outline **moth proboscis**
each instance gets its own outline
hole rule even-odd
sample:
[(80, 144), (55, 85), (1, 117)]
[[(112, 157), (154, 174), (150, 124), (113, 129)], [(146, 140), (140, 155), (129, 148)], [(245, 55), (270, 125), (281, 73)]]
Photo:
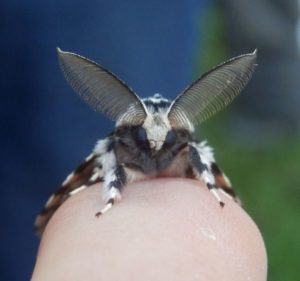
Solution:
[(76, 54), (62, 51), (57, 47), (59, 64), (66, 79), (77, 94), (91, 107), (96, 111), (104, 114), (116, 122), (116, 126), (112, 133), (106, 138), (98, 141), (93, 151), (77, 169), (68, 176), (61, 186), (59, 190), (50, 197), (41, 213), (37, 217), (35, 223), (36, 232), (41, 235), (50, 219), (59, 206), (70, 196), (98, 182), (103, 182), (102, 192), (105, 205), (103, 209), (96, 213), (96, 217), (108, 211), (116, 201), (121, 199), (121, 192), (124, 186), (138, 179), (165, 176), (192, 178), (203, 181), (223, 208), (224, 204), (219, 194), (219, 190), (238, 202), (238, 200), (228, 179), (216, 163), (212, 149), (205, 141), (199, 142), (192, 137), (195, 126), (211, 116), (232, 101), (241, 91), (250, 79), (256, 66), (256, 51), (230, 59), (206, 73), (189, 86), (172, 101), (164, 98), (158, 94), (146, 99), (139, 98), (136, 93), (114, 74), (92, 61)]

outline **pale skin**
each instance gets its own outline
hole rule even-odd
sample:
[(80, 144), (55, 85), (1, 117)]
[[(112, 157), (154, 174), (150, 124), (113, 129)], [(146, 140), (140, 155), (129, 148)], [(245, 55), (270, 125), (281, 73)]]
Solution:
[(69, 198), (58, 210), (50, 221), (43, 236), (33, 274), (32, 281), (41, 280), (45, 281), (82, 280), (97, 281), (128, 280), (173, 280), (233, 281), (238, 280), (266, 281), (267, 271), (267, 259), (264, 243), (257, 227), (243, 209), (230, 199), (220, 194), (226, 205), (222, 209), (215, 198), (201, 182), (193, 180), (173, 178), (163, 178), (137, 182), (127, 186), (123, 193), (122, 201), (118, 202), (111, 210), (97, 219), (94, 214), (101, 209), (104, 204), (101, 199), (99, 184), (91, 187)]

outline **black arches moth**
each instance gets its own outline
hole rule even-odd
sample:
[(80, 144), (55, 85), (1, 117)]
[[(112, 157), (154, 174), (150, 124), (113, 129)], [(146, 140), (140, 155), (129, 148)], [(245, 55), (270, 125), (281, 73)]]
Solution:
[(223, 192), (238, 201), (228, 179), (216, 163), (212, 149), (205, 141), (199, 142), (193, 138), (194, 127), (226, 106), (238, 95), (250, 79), (256, 66), (256, 51), (230, 59), (206, 73), (189, 86), (173, 101), (167, 100), (157, 93), (152, 97), (144, 99), (139, 98), (136, 93), (114, 74), (92, 61), (76, 54), (62, 51), (58, 48), (57, 50), (60, 67), (67, 81), (78, 95), (91, 107), (96, 111), (102, 113), (116, 122), (116, 126), (112, 133), (106, 138), (98, 141), (93, 151), (77, 169), (68, 176), (61, 186), (59, 190), (50, 197), (41, 213), (36, 217), (35, 226), (37, 233), (41, 235), (53, 214), (62, 203), (70, 196), (97, 182), (103, 182), (103, 197), (106, 206), (95, 215), (99, 216), (109, 210), (117, 200), (121, 199), (122, 188), (127, 184), (138, 179), (163, 176), (186, 177), (202, 180), (218, 201), (222, 208), (224, 204), (218, 192)]

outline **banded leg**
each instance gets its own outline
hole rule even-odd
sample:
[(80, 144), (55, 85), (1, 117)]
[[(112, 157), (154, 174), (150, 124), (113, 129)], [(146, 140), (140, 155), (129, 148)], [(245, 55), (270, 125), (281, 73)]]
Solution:
[(121, 191), (127, 181), (127, 178), (125, 170), (123, 165), (118, 165), (116, 168), (111, 171), (107, 172), (104, 179), (103, 192), (103, 196), (106, 203), (102, 210), (96, 213), (95, 216), (98, 217), (103, 214), (110, 210), (116, 201), (121, 199)]
[(231, 184), (228, 178), (218, 166), (216, 163), (212, 163), (211, 165), (211, 169), (215, 179), (216, 185), (222, 193), (228, 197), (233, 200), (237, 203), (241, 205), (241, 202), (239, 198), (233, 189)]
[(207, 155), (211, 157), (205, 157), (205, 156), (200, 149), (192, 145), (189, 146), (190, 152), (190, 159), (191, 165), (195, 174), (195, 177), (200, 180), (203, 180), (209, 190), (214, 196), (218, 201), (221, 207), (224, 207), (225, 203), (222, 200), (218, 193), (214, 176), (210, 168), (211, 164), (211, 162), (209, 158), (213, 158), (213, 156), (211, 155)]

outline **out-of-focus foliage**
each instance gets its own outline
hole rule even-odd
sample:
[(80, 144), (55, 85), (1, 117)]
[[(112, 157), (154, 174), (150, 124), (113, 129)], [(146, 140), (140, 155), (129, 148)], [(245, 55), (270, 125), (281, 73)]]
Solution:
[(283, 138), (273, 143), (253, 146), (243, 145), (236, 140), (234, 133), (229, 133), (225, 131), (227, 125), (224, 113), (205, 124), (199, 132), (199, 137), (207, 139), (215, 149), (217, 161), (232, 181), (235, 190), (239, 195), (243, 203), (243, 207), (250, 215), (256, 223), (261, 231), (266, 245), (269, 262), (269, 280), (276, 281), (280, 281), (284, 280), (288, 281), (297, 280), (299, 271), (299, 262), (300, 244), (299, 240), (300, 234), (300, 165), (299, 161), (300, 157), (300, 136), (291, 138)]

